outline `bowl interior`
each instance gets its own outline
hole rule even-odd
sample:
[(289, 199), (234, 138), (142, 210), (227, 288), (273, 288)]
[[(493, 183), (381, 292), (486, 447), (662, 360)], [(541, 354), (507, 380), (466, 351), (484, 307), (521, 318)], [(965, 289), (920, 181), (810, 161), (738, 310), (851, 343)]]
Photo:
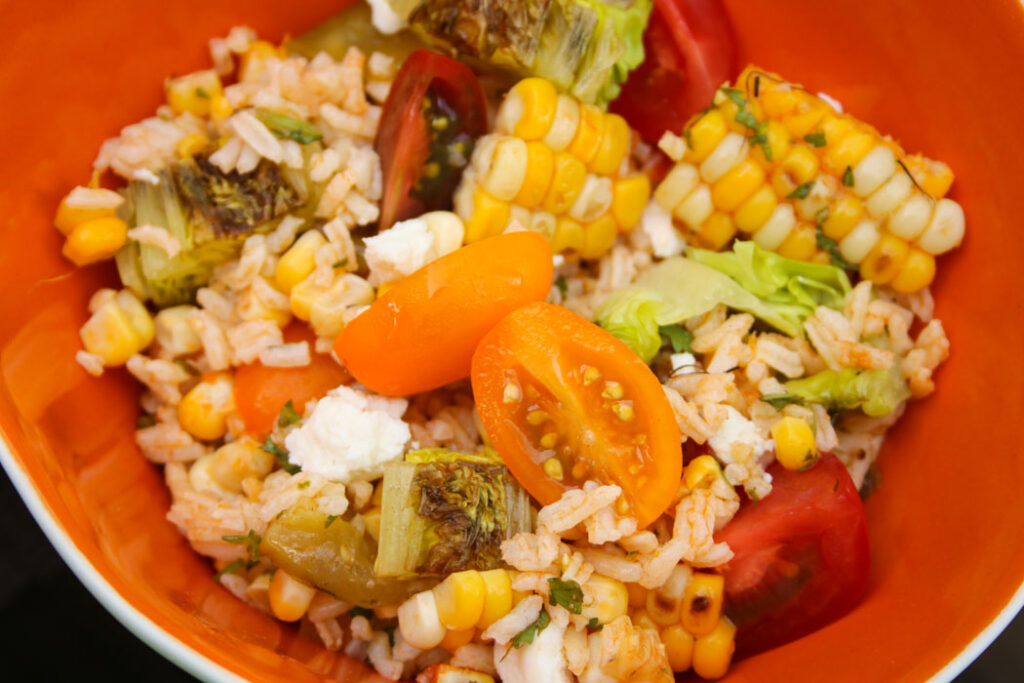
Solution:
[[(957, 174), (952, 195), (966, 207), (968, 238), (962, 250), (941, 259), (934, 295), (953, 348), (952, 358), (938, 374), (939, 392), (912, 407), (886, 444), (881, 462), (882, 488), (867, 501), (873, 552), (872, 580), (866, 600), (845, 619), (797, 642), (737, 664), (728, 680), (925, 680), (944, 667), (1000, 612), (1024, 580), (1024, 509), (1017, 503), (1024, 488), (1024, 462), (1013, 430), (1024, 411), (1024, 361), (1018, 353), (1024, 297), (1017, 280), (1024, 236), (1014, 223), (1024, 210), (1015, 175), (1024, 72), (1024, 12), (1015, 0), (899, 2), (852, 0), (728, 0), (743, 59), (838, 98), (849, 111), (899, 139), (907, 149), (949, 162)], [(51, 224), (57, 201), (72, 186), (87, 181), (98, 144), (125, 125), (150, 115), (161, 101), (163, 77), (206, 66), (206, 40), (244, 23), (273, 40), (311, 26), (340, 8), (337, 0), (314, 0), (286, 5), (265, 0), (237, 3), (189, 0), (156, 4), (114, 0), (74, 3), (40, 0), (9, 4), (0, 39), (9, 48), (0, 67), (0, 100), (9, 103), (0, 116), (7, 156), (0, 172), (0, 426), (17, 465), (27, 476), (49, 514), (103, 579), (145, 618), (226, 670), (260, 680), (363, 680), (370, 672), (239, 602), (213, 581), (209, 564), (194, 554), (165, 516), (169, 500), (158, 471), (144, 461), (131, 440), (138, 392), (122, 371), (91, 380), (73, 360), (90, 293), (117, 280), (109, 265), (74, 271), (60, 255), (60, 237)]]

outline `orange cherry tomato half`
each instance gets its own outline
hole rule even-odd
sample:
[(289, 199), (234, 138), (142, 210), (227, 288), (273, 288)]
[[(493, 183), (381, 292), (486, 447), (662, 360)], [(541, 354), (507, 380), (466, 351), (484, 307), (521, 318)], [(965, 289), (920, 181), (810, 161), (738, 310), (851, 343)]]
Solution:
[(538, 233), (524, 231), (499, 235), (458, 249), (402, 279), (345, 327), (335, 341), (335, 352), (358, 381), (374, 392), (391, 396), (403, 396), (436, 388), (468, 376), (473, 353), (480, 339), (505, 315), (524, 304), (544, 299), (550, 290), (553, 274), (552, 252), (546, 239)]
[(671, 503), (679, 487), (682, 465), (681, 436), (671, 407), (655, 374), (632, 350), (605, 330), (562, 307), (538, 302), (519, 309), (508, 315), (485, 336), (472, 359), (472, 386), (480, 418), (491, 441), (516, 479), (543, 505), (557, 501), (567, 489), (580, 487), (587, 479), (620, 486), (629, 509), (643, 528), (659, 517)]
[[(336, 360), (325, 354), (311, 353), (311, 362), (308, 366), (290, 368), (268, 367), (257, 361), (237, 368), (234, 379), (234, 393), (236, 405), (245, 423), (247, 431), (256, 436), (264, 436), (272, 431), (276, 420), (285, 404), (290, 401), (298, 412), (302, 415), (306, 402), (321, 397), (333, 388), (352, 382), (352, 377)], [(291, 343), (306, 340), (312, 347), (316, 338), (305, 324), (293, 323), (284, 332), (285, 341)]]

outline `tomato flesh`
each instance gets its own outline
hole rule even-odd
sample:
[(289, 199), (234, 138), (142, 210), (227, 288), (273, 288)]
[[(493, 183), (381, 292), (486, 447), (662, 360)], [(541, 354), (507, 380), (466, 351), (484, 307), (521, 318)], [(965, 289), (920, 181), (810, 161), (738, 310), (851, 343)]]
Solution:
[(734, 519), (715, 538), (730, 545), (735, 554), (725, 568), (725, 612), (738, 627), (737, 652), (751, 654), (781, 645), (821, 628), (849, 612), (860, 600), (867, 585), (870, 557), (866, 519), (859, 493), (842, 463), (832, 454), (824, 453), (816, 466), (804, 472), (789, 471), (777, 464), (768, 469), (773, 478), (773, 492), (756, 504), (746, 501)]
[(472, 372), (473, 392), (480, 418), (492, 442), (516, 479), (543, 505), (557, 501), (565, 491), (591, 480), (621, 486), (625, 504), (643, 527), (651, 523), (669, 506), (679, 485), (682, 464), (681, 439), (673, 412), (656, 377), (636, 354), (607, 332), (563, 307), (538, 302), (518, 309), (503, 319), (484, 338), (473, 357)]

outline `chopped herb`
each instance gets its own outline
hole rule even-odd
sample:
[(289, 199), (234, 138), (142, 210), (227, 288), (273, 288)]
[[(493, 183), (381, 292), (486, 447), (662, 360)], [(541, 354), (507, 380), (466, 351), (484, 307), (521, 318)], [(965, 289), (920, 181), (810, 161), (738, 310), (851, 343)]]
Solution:
[(227, 542), (246, 546), (249, 559), (246, 563), (246, 568), (251, 568), (259, 563), (259, 548), (262, 538), (251, 529), (250, 529), (247, 535), (228, 535), (222, 536), (222, 540)]
[(790, 404), (802, 405), (804, 402), (802, 398), (793, 394), (781, 393), (776, 394), (768, 394), (761, 397), (760, 400), (771, 405), (778, 411), (783, 407)]
[(748, 128), (757, 130), (759, 123), (755, 116), (752, 113), (745, 109), (741, 109), (735, 116), (735, 120)]
[(817, 226), (816, 242), (818, 247), (831, 255), (831, 265), (849, 271), (855, 271), (856, 267), (850, 264), (844, 259), (839, 250), (838, 243), (824, 234), (821, 224)]
[(311, 123), (289, 116), (276, 113), (265, 109), (257, 108), (254, 112), (256, 117), (278, 138), (289, 139), (302, 144), (307, 144), (321, 140), (323, 136), (321, 131)]
[(808, 450), (804, 457), (803, 462), (804, 464), (799, 468), (798, 472), (802, 473), (807, 471), (813, 467), (816, 464), (817, 460), (815, 452), (812, 450)]
[(678, 324), (659, 327), (659, 333), (664, 336), (667, 337), (675, 353), (686, 352), (691, 352), (691, 344), (693, 340), (693, 335), (690, 331)]
[(603, 629), (603, 625), (598, 621), (597, 617), (591, 617), (586, 625), (586, 629), (591, 632), (599, 631)]
[(291, 400), (290, 400), (282, 407), (277, 420), (278, 427), (283, 428), (287, 427), (299, 421), (301, 417), (295, 409)]
[(324, 528), (327, 528), (340, 516), (336, 515), (329, 515), (325, 521)]
[(852, 167), (847, 166), (843, 174), (842, 178), (842, 182), (844, 186), (851, 187), (854, 185), (854, 177)]
[(201, 87), (197, 87), (195, 90), (195, 95), (200, 98), (205, 99), (209, 99), (210, 95), (205, 89)]
[(191, 376), (199, 376), (201, 373), (192, 363), (185, 359), (179, 358), (174, 361), (175, 363)]
[(546, 610), (542, 609), (536, 620), (515, 636), (511, 642), (512, 647), (517, 649), (533, 642), (537, 634), (544, 630), (550, 624), (550, 617)]
[(751, 144), (761, 145), (760, 146), (767, 161), (773, 162), (773, 153), (766, 134), (767, 124), (761, 121), (757, 126), (754, 134), (749, 139)]
[(558, 289), (563, 299), (566, 297), (567, 291), (567, 282), (565, 276), (559, 276), (554, 283)]
[(150, 414), (142, 414), (137, 418), (136, 425), (136, 429), (143, 429), (154, 426), (156, 423), (156, 419), (154, 415)]
[(786, 196), (786, 199), (802, 199), (808, 196), (814, 184), (814, 181), (807, 181), (796, 187), (790, 194)]
[(268, 436), (260, 448), (265, 451), (273, 455), (283, 470), (290, 474), (295, 474), (299, 472), (300, 468), (289, 461), (287, 451), (279, 446)]
[(829, 219), (830, 215), (830, 211), (829, 207), (824, 207), (815, 214), (815, 220), (817, 225), (821, 226)]
[(350, 609), (349, 613), (352, 617), (361, 616), (368, 619), (372, 617), (374, 613), (372, 609), (360, 606), (355, 606)]
[(343, 268), (347, 266), (349, 262), (347, 258), (342, 258), (334, 263), (332, 266), (333, 269)]
[(565, 580), (556, 577), (548, 579), (550, 590), (549, 603), (552, 605), (560, 605), (564, 607), (573, 614), (581, 614), (582, 610), (583, 594), (581, 586), (574, 580)]
[(222, 568), (222, 569), (215, 573), (214, 578), (215, 581), (219, 581), (222, 576), (234, 573), (243, 567), (246, 564), (241, 560), (235, 560)]
[(812, 133), (804, 136), (803, 138), (805, 142), (815, 147), (822, 147), (826, 145), (826, 138), (824, 133)]
[(721, 92), (727, 96), (731, 100), (741, 109), (745, 108), (747, 104), (747, 99), (743, 90), (733, 88), (720, 88)]
[(298, 482), (297, 489), (299, 490), (303, 490), (309, 487), (311, 483), (309, 480), (306, 480), (299, 483)]

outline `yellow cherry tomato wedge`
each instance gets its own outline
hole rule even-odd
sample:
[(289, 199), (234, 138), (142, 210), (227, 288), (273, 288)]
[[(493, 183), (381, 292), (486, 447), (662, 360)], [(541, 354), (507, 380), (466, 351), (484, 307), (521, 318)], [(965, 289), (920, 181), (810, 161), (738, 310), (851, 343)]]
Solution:
[(538, 233), (524, 231), (504, 234), (465, 246), (427, 265), (399, 281), (343, 329), (335, 342), (335, 351), (345, 366), (360, 383), (375, 392), (391, 396), (403, 396), (436, 388), (468, 376), (474, 349), (486, 333), (508, 313), (525, 304), (545, 299), (550, 289), (553, 273), (552, 252), (546, 239)]
[(623, 495), (620, 512), (634, 515), (642, 528), (650, 524), (669, 507), (678, 489), (682, 465), (681, 438), (672, 409), (656, 376), (636, 354), (611, 334), (563, 307), (537, 302), (514, 311), (497, 324), (482, 340), (472, 360), (472, 386), (479, 416), (493, 444), (516, 479), (543, 505), (557, 501), (566, 489), (581, 487), (588, 480), (621, 486)]

